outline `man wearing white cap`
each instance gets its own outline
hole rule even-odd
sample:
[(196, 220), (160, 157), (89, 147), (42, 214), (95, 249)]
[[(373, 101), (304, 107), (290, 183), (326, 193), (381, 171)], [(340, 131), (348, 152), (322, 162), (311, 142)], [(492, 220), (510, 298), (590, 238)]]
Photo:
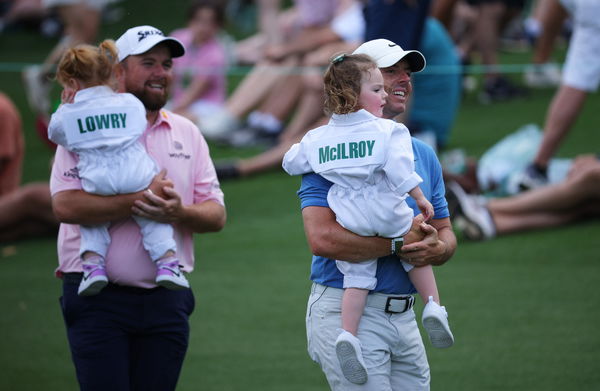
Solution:
[[(140, 140), (162, 171), (154, 179), (148, 191), (114, 196), (98, 196), (84, 192), (77, 174), (75, 156), (58, 147), (51, 178), (54, 211), (61, 222), (58, 243), (59, 266), (55, 274), (63, 279), (62, 307), (69, 342), (81, 390), (175, 390), (189, 340), (189, 317), (194, 307), (194, 296), (190, 289), (175, 291), (156, 286), (148, 253), (143, 246), (139, 229), (131, 217), (132, 214), (173, 225), (182, 271), (190, 273), (194, 266), (193, 233), (220, 231), (225, 223), (225, 211), (223, 198), (205, 140), (194, 124), (182, 117), (163, 109), (172, 77), (172, 58), (185, 54), (184, 46), (176, 39), (164, 36), (160, 30), (150, 26), (139, 26), (127, 30), (117, 41), (119, 65), (115, 71), (120, 91), (132, 93), (144, 104), (148, 125)], [(106, 258), (106, 267), (109, 283), (100, 293), (92, 297), (77, 296), (77, 287), (82, 277), (80, 265), (77, 261), (80, 236), (78, 224), (90, 225), (110, 222), (111, 243)]]
[[(307, 239), (313, 254), (311, 273), (313, 284), (308, 303), (306, 322), (309, 354), (321, 366), (332, 390), (373, 390), (428, 390), (430, 382), (429, 365), (412, 307), (414, 302), (412, 295), (416, 292), (397, 257), (416, 266), (443, 264), (452, 256), (456, 247), (456, 241), (450, 222), (440, 164), (432, 148), (414, 138), (412, 143), (416, 171), (423, 180), (420, 187), (434, 208), (434, 217), (428, 225), (416, 219), (408, 235), (399, 238), (363, 237), (346, 230), (339, 225), (327, 202), (327, 195), (332, 183), (317, 174), (308, 174), (303, 177), (299, 194)], [(335, 352), (335, 342), (341, 326), (341, 301), (343, 293), (343, 276), (336, 267), (335, 259), (358, 262), (377, 257), (377, 285), (368, 298), (358, 332), (367, 373), (367, 382), (360, 385), (349, 382), (344, 376)], [(419, 51), (405, 51), (393, 42), (383, 39), (365, 42), (354, 53), (368, 54), (381, 68), (388, 97), (383, 116), (391, 119), (405, 111), (408, 98), (412, 90), (411, 73), (421, 71), (425, 65), (425, 59)], [(420, 211), (410, 197), (407, 201), (417, 215)]]

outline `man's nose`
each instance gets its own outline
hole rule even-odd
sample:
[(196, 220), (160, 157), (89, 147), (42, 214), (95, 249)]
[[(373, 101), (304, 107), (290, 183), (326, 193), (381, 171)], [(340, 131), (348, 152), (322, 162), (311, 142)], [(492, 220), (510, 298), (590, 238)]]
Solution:
[(166, 70), (162, 65), (156, 65), (152, 70), (152, 75), (156, 77), (165, 77), (168, 72), (167, 68)]

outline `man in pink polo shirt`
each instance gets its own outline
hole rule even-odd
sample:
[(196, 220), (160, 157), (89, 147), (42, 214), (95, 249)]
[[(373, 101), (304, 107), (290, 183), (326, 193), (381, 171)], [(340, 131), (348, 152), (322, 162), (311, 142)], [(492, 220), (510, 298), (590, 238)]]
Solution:
[[(195, 304), (192, 290), (173, 291), (156, 286), (154, 265), (143, 246), (139, 228), (130, 216), (134, 214), (173, 225), (178, 254), (184, 272), (190, 273), (194, 267), (193, 233), (214, 232), (222, 229), (226, 219), (223, 197), (206, 142), (194, 124), (182, 117), (163, 109), (172, 78), (172, 58), (184, 55), (185, 49), (179, 41), (150, 26), (139, 26), (127, 30), (117, 41), (120, 63), (116, 73), (120, 91), (131, 93), (141, 100), (147, 111), (148, 127), (140, 139), (162, 170), (153, 180), (148, 191), (114, 196), (97, 196), (83, 191), (76, 168), (77, 158), (60, 146), (57, 150), (51, 177), (51, 189), (55, 214), (61, 222), (58, 240), (59, 266), (55, 272), (63, 281), (63, 294), (61, 301), (70, 346), (81, 390), (133, 389), (154, 390), (174, 390), (186, 352), (189, 335), (189, 317)], [(110, 284), (95, 297), (83, 297), (76, 293), (82, 273), (79, 251), (79, 225), (104, 223), (110, 222), (111, 243), (106, 258), (106, 269)]]

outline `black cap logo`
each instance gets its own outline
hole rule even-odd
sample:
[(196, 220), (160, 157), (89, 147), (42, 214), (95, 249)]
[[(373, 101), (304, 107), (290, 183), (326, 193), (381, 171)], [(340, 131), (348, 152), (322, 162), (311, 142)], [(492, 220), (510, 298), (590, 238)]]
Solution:
[(138, 42), (139, 42), (144, 39), (148, 36), (153, 35), (157, 35), (164, 36), (164, 34), (159, 30), (147, 30), (145, 31), (138, 31)]

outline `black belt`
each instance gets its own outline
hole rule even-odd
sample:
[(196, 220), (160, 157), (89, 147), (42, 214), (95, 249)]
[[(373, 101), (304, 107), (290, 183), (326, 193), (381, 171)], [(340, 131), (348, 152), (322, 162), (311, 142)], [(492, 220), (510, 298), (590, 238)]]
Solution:
[[(379, 309), (391, 314), (400, 314), (408, 311), (413, 308), (415, 300), (412, 295), (389, 295), (378, 293), (372, 293), (367, 296), (366, 306)], [(313, 283), (314, 292), (318, 292), (324, 295), (336, 297), (341, 299), (344, 291), (343, 289), (329, 287), (315, 283)]]

